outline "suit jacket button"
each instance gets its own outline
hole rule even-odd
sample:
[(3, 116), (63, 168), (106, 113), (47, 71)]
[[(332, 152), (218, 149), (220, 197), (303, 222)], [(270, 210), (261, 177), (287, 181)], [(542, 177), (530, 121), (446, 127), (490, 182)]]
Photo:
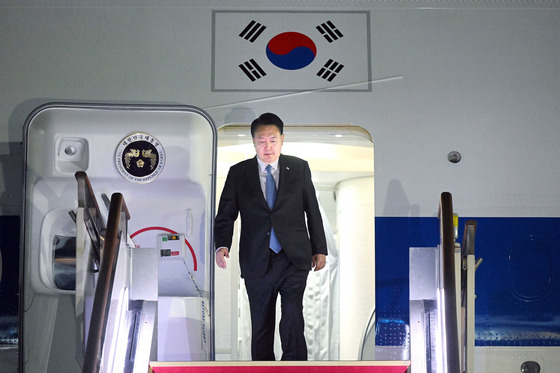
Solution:
[(268, 233), (266, 234), (270, 236), (270, 232), (266, 232)]

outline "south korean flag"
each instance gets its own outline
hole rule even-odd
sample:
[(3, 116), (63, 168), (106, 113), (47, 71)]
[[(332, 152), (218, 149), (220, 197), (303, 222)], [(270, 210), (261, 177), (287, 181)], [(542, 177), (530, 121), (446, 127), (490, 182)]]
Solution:
[(212, 91), (286, 91), (290, 92), (315, 90), (338, 91), (371, 91), (371, 68), (369, 24), (369, 12), (296, 12), (276, 11), (260, 12), (238, 11), (213, 11), (213, 18)]

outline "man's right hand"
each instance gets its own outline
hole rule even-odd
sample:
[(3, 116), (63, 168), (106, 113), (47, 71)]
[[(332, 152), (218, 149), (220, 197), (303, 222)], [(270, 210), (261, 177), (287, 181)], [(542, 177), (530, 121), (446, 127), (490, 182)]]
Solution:
[(219, 249), (218, 249), (215, 254), (216, 258), (216, 263), (220, 268), (225, 269), (226, 269), (226, 262), (225, 258), (229, 258), (229, 251), (227, 248), (223, 247)]

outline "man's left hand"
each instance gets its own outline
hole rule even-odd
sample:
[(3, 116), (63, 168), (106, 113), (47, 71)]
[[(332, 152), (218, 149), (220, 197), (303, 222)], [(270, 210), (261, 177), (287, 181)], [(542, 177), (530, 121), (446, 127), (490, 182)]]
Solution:
[(315, 254), (313, 257), (312, 268), (314, 268), (314, 271), (318, 271), (324, 268), (326, 264), (326, 255), (322, 254)]

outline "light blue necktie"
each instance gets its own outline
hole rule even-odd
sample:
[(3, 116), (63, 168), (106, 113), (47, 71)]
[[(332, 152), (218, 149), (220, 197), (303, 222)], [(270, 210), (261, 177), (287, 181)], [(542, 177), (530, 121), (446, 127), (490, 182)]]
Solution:
[[(266, 168), (267, 173), (266, 184), (266, 196), (268, 205), (271, 210), (274, 205), (277, 190), (276, 189), (276, 184), (273, 176), (271, 172), (271, 165), (267, 165)], [(273, 228), (271, 230), (270, 243), (270, 247), (274, 252), (278, 253), (282, 249), (280, 244), (277, 238)]]

